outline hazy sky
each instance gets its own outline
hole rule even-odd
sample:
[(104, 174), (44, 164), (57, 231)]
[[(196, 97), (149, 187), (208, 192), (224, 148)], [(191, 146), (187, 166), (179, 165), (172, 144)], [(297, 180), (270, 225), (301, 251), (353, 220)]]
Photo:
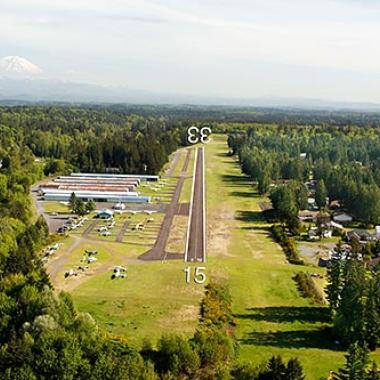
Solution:
[(176, 92), (199, 95), (242, 97), (280, 96), (380, 102), (380, 1), (373, 0), (130, 0), (0, 0), (0, 56), (11, 55), (23, 56), (41, 67), (47, 76), (71, 80), (107, 84), (117, 84), (155, 91)]

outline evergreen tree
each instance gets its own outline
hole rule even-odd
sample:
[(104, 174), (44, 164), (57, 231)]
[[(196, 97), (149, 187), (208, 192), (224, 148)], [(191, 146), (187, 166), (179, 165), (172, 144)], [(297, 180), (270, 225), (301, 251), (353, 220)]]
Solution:
[(364, 338), (370, 350), (375, 350), (380, 342), (380, 289), (379, 284), (374, 277), (367, 280), (367, 296), (365, 302), (364, 324), (365, 324), (364, 330), (365, 338)]
[(268, 191), (270, 186), (271, 180), (267, 172), (266, 172), (259, 176), (258, 181), (258, 190), (260, 194), (266, 194)]
[(269, 361), (267, 366), (267, 370), (266, 371), (259, 374), (258, 379), (259, 380), (283, 380), (287, 379), (286, 376), (286, 371), (287, 369), (280, 356), (273, 356)]
[(376, 363), (374, 362), (373, 362), (370, 370), (368, 371), (367, 380), (380, 380), (380, 371)]
[(325, 184), (323, 179), (322, 179), (317, 182), (315, 194), (315, 198), (317, 206), (321, 209), (325, 207), (326, 206), (326, 202), (327, 192)]
[(362, 347), (356, 342), (351, 345), (346, 356), (346, 364), (344, 368), (339, 370), (339, 380), (365, 380), (368, 378), (366, 369), (369, 361), (368, 356), (368, 351), (366, 346)]
[(327, 273), (328, 283), (326, 291), (329, 302), (331, 313), (333, 316), (333, 312), (337, 310), (339, 303), (342, 285), (342, 272), (341, 249), (341, 243), (339, 242), (336, 248), (337, 253), (339, 258), (331, 260), (331, 266), (328, 268)]
[(69, 203), (70, 208), (73, 212), (75, 210), (77, 199), (76, 195), (73, 191), (70, 196)]
[(96, 203), (91, 199), (86, 203), (85, 208), (86, 212), (89, 213), (95, 210), (96, 208)]
[(303, 373), (303, 369), (301, 364), (297, 358), (294, 358), (289, 360), (287, 365), (286, 372), (286, 379), (291, 380), (304, 380), (305, 378), (304, 374)]
[(86, 205), (82, 199), (77, 199), (75, 203), (75, 205), (73, 211), (76, 214), (82, 216), (86, 214)]

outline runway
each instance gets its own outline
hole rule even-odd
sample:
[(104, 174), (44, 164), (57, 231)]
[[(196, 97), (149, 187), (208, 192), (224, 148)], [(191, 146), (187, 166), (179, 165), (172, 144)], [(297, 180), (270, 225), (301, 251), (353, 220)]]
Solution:
[(190, 216), (189, 221), (187, 241), (185, 255), (185, 261), (192, 262), (198, 261), (199, 262), (206, 262), (206, 244), (205, 223), (206, 225), (205, 216), (205, 184), (204, 161), (204, 147), (199, 147), (196, 151), (196, 155), (194, 173), (194, 177), (191, 202), (190, 205)]

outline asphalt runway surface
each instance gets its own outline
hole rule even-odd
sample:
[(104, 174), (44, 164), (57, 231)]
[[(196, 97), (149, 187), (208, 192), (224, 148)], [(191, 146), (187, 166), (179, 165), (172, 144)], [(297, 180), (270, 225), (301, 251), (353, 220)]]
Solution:
[(185, 256), (185, 260), (189, 262), (193, 262), (197, 261), (202, 262), (206, 262), (206, 252), (205, 229), (205, 202), (204, 195), (205, 191), (204, 172), (204, 147), (199, 147), (197, 151), (196, 163), (193, 188), (192, 200), (190, 206), (190, 218), (187, 242), (187, 248)]

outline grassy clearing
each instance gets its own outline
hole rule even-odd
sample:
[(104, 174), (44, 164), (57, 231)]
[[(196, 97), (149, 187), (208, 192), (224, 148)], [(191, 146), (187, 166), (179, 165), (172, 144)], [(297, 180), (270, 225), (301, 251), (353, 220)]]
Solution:
[(50, 213), (70, 213), (70, 210), (68, 206), (60, 202), (52, 201), (44, 201), (43, 204), (43, 208), (45, 212)]
[(181, 174), (182, 170), (186, 157), (186, 149), (181, 149), (179, 154), (180, 154), (175, 168), (172, 174), (173, 177), (177, 177)]
[(111, 280), (108, 274), (102, 274), (92, 278), (74, 290), (73, 295), (78, 309), (90, 312), (102, 326), (106, 328), (110, 333), (123, 336), (133, 344), (140, 346), (143, 339), (147, 337), (154, 342), (160, 337), (163, 332), (176, 332), (190, 336), (194, 330), (198, 314), (198, 303), (202, 295), (202, 289), (194, 284), (187, 285), (184, 280), (183, 263), (179, 261), (142, 263), (133, 261), (128, 264), (128, 278), (124, 280)]
[(184, 183), (180, 196), (179, 202), (182, 203), (190, 203), (192, 186), (192, 178), (186, 178), (184, 181)]
[(189, 164), (186, 173), (187, 176), (192, 176), (193, 174), (194, 163), (195, 157), (195, 148), (187, 148), (191, 150)]

